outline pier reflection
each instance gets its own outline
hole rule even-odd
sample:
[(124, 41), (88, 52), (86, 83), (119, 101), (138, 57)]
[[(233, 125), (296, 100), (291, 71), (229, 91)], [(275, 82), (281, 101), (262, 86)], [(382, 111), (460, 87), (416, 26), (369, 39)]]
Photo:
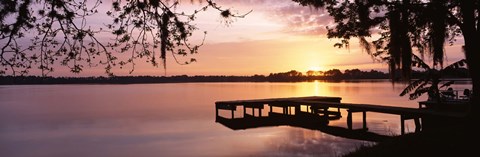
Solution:
[(341, 118), (341, 115), (335, 116), (328, 116), (328, 117), (317, 114), (304, 112), (300, 112), (294, 115), (271, 112), (269, 112), (267, 116), (254, 116), (247, 114), (240, 118), (227, 118), (220, 116), (216, 115), (216, 122), (221, 124), (233, 130), (240, 130), (256, 128), (265, 127), (284, 126), (288, 126), (320, 131), (328, 134), (345, 138), (360, 140), (365, 141), (377, 142), (384, 141), (392, 136), (381, 135), (376, 133), (370, 132), (366, 129), (351, 129), (335, 126), (329, 126), (328, 123), (331, 120), (337, 120)]

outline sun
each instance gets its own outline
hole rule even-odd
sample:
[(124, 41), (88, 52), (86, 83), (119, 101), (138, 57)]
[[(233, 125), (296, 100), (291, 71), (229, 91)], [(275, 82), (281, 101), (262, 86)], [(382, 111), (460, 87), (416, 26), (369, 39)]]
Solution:
[(309, 69), (309, 70), (314, 71), (320, 71), (324, 70), (324, 68), (320, 66), (311, 66)]

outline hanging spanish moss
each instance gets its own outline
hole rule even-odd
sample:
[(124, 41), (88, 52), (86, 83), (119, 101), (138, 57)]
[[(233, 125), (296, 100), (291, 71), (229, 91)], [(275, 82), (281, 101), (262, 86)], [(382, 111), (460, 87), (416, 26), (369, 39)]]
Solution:
[(402, 58), (401, 62), (402, 76), (404, 79), (409, 80), (411, 71), (412, 57), (412, 47), (410, 39), (408, 30), (409, 26), (409, 11), (407, 6), (410, 4), (410, 0), (403, 0), (403, 5), (399, 8), (401, 8), (401, 24), (399, 28), (400, 38), (400, 44), (402, 44), (401, 49), (401, 54)]

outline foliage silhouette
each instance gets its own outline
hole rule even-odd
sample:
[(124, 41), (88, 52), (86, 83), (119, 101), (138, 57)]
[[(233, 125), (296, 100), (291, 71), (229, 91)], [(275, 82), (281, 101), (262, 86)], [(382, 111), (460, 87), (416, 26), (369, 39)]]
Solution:
[[(196, 18), (198, 14), (211, 8), (219, 11), (221, 16), (227, 21), (236, 18), (243, 17), (250, 12), (242, 15), (234, 13), (228, 9), (224, 9), (217, 5), (213, 0), (199, 1), (203, 6), (189, 13), (177, 8), (182, 6), (181, 0), (155, 0), (141, 1), (135, 0), (127, 1), (115, 0), (111, 2), (112, 10), (105, 11), (108, 16), (112, 18), (111, 24), (106, 24), (106, 28), (99, 26), (91, 26), (89, 22), (98, 15), (104, 0), (87, 1), (67, 0), (1, 0), (0, 5), (0, 63), (1, 67), (0, 74), (23, 75), (28, 74), (29, 70), (36, 67), (41, 70), (43, 77), (54, 70), (53, 65), (58, 64), (69, 67), (71, 72), (78, 73), (86, 66), (92, 67), (97, 66), (103, 66), (107, 75), (113, 75), (111, 68), (119, 64), (120, 68), (131, 64), (133, 72), (135, 65), (135, 60), (139, 58), (146, 58), (153, 66), (158, 66), (157, 58), (162, 60), (162, 65), (166, 68), (166, 55), (169, 51), (178, 63), (176, 56), (185, 56), (198, 53), (200, 46), (204, 43), (192, 44), (189, 40), (198, 28), (192, 23)], [(130, 57), (125, 60), (117, 57), (116, 53), (130, 53)], [(101, 34), (109, 34), (114, 36), (113, 40), (101, 39)], [(183, 64), (187, 64), (196, 60), (192, 58)], [(197, 2), (192, 0), (191, 3)]]
[[(408, 80), (412, 69), (412, 57), (414, 47), (422, 57), (426, 53), (433, 58), (433, 67), (443, 67), (444, 53), (444, 47), (446, 43), (453, 44), (459, 39), (463, 37), (465, 60), (467, 66), (472, 80), (473, 91), (480, 91), (480, 63), (476, 54), (480, 49), (480, 21), (479, 23), (480, 15), (480, 0), (394, 0), (355, 0), (351, 1), (337, 0), (292, 0), (302, 5), (326, 9), (333, 18), (336, 24), (333, 28), (328, 28), (328, 38), (341, 38), (340, 42), (334, 45), (337, 47), (348, 47), (350, 38), (358, 38), (362, 47), (371, 55), (379, 60), (388, 62), (390, 71), (393, 77), (397, 69), (401, 69), (403, 78)], [(480, 92), (473, 92), (471, 101), (472, 109), (471, 115), (480, 115), (479, 103), (480, 97)], [(380, 37), (372, 38), (373, 34)]]
[[(424, 69), (424, 76), (419, 78), (419, 79), (412, 82), (401, 92), (400, 96), (403, 96), (409, 93), (409, 97), (412, 101), (417, 98), (426, 93), (429, 93), (432, 98), (436, 101), (440, 101), (440, 93), (439, 89), (443, 87), (447, 87), (454, 83), (454, 81), (446, 81), (442, 80), (447, 70), (448, 71), (458, 69), (464, 66), (466, 61), (465, 59), (456, 62), (449, 65), (444, 68), (439, 70), (432, 68), (416, 55), (413, 55), (414, 58), (412, 63), (416, 67)], [(439, 86), (440, 83), (444, 83), (440, 87)]]
[[(292, 82), (313, 81), (317, 80), (326, 81), (353, 81), (361, 79), (368, 79), (371, 81), (375, 81), (372, 79), (388, 79), (389, 75), (385, 73), (373, 70), (367, 71), (361, 71), (357, 69), (348, 69), (343, 72), (340, 72), (334, 75), (304, 75), (300, 72), (296, 71), (297, 75), (290, 75), (293, 70), (288, 72), (272, 73), (267, 76), (263, 75), (241, 76), (204, 76), (200, 75), (192, 76), (183, 75), (171, 76), (125, 76), (103, 77), (48, 77), (26, 76), (0, 76), (0, 84), (76, 84), (125, 84), (148, 83), (171, 83), (194, 82)], [(451, 77), (456, 76), (453, 78), (465, 78), (469, 76), (467, 74), (459, 75), (456, 73), (452, 73), (449, 71), (445, 71), (444, 75)], [(414, 78), (421, 77), (423, 73), (419, 71), (413, 71), (412, 73)], [(322, 71), (316, 71), (316, 73), (326, 73)], [(462, 68), (463, 72), (467, 72), (467, 70)], [(327, 70), (330, 71), (335, 71), (339, 69)]]

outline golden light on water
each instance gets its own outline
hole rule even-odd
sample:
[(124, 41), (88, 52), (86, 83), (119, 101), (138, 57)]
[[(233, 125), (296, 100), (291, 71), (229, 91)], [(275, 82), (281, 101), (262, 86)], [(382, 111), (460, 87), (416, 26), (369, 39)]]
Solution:
[[(196, 83), (162, 84), (104, 85), (21, 86), (15, 86), (0, 88), (0, 111), (9, 121), (0, 121), (2, 126), (7, 126), (2, 132), (2, 142), (8, 147), (26, 145), (30, 147), (17, 147), (15, 151), (5, 156), (49, 156), (53, 153), (74, 152), (66, 156), (76, 157), (78, 151), (95, 153), (80, 156), (94, 156), (98, 153), (112, 154), (112, 156), (120, 156), (134, 152), (143, 156), (154, 156), (160, 154), (164, 156), (234, 156), (238, 154), (249, 156), (264, 156), (276, 151), (280, 154), (297, 153), (306, 153), (305, 157), (319, 154), (335, 156), (331, 150), (342, 151), (354, 148), (362, 141), (354, 141), (318, 131), (284, 125), (272, 127), (264, 127), (235, 131), (215, 122), (215, 111), (213, 107), (216, 101), (250, 99), (311, 96), (338, 96), (343, 98), (341, 102), (350, 103), (381, 104), (406, 107), (418, 107), (417, 103), (406, 98), (396, 96), (403, 88), (397, 85), (393, 90), (390, 82), (335, 82), (315, 81), (292, 83), (281, 82), (247, 83)], [(370, 131), (382, 134), (399, 134), (399, 116), (369, 112), (367, 126)], [(346, 128), (346, 109), (341, 109), (343, 119), (330, 121), (328, 125)], [(353, 129), (362, 127), (362, 113), (353, 113)], [(407, 132), (412, 132), (413, 121), (406, 122)], [(236, 117), (243, 116), (243, 108), (239, 107), (235, 112)], [(230, 116), (230, 111), (220, 111), (220, 116)], [(282, 108), (277, 107), (272, 110), (278, 113), (282, 112)], [(269, 109), (263, 109), (261, 115), (268, 115)], [(301, 110), (306, 112), (308, 107), (302, 106)], [(109, 149), (115, 147), (120, 149)], [(16, 118), (20, 114), (21, 118)], [(246, 112), (251, 113), (250, 109)]]
[(319, 96), (320, 92), (319, 94), (320, 88), (319, 82), (320, 81), (316, 80), (314, 82), (314, 94), (315, 96)]

